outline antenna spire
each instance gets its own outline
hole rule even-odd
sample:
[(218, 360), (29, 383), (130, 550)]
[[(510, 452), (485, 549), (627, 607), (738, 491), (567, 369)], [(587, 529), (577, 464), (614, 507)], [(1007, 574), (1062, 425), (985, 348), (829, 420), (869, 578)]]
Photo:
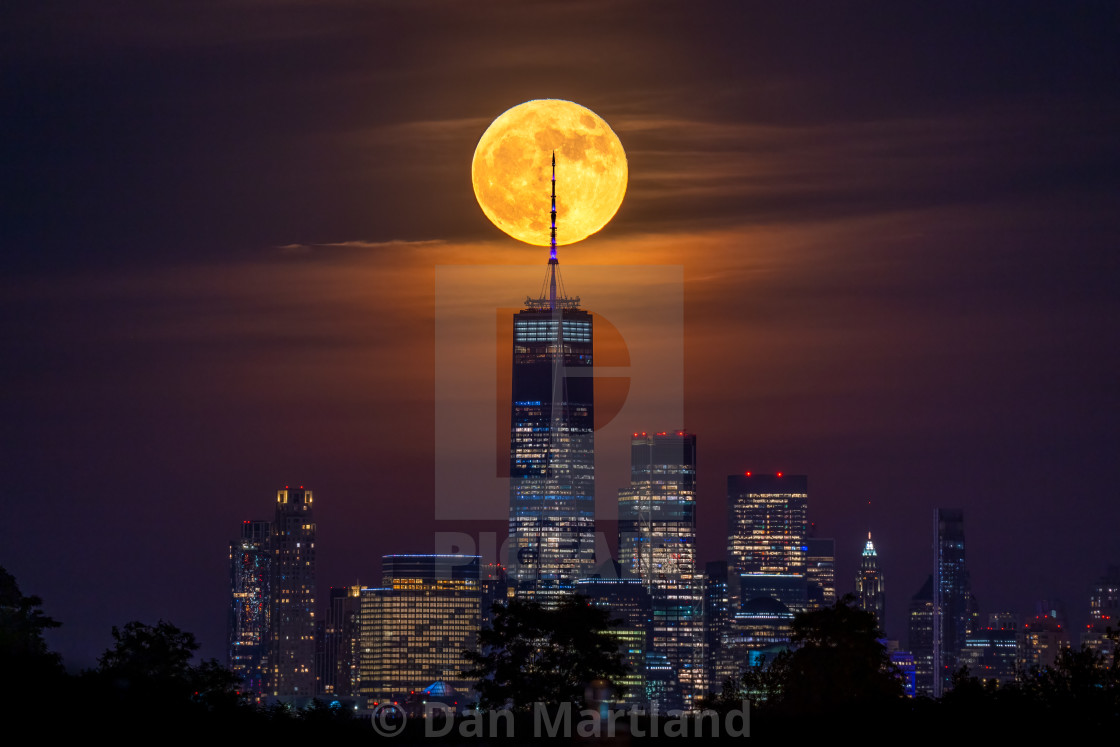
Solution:
[(558, 265), (556, 236), (556, 162), (555, 151), (552, 152), (551, 201), (550, 256), (549, 260), (550, 270), (550, 285), (549, 306), (553, 311), (556, 307), (557, 284), (556, 279), (556, 265)]
[(553, 151), (551, 165), (552, 165), (551, 186), (551, 222), (550, 245), (550, 264), (557, 264), (556, 221), (557, 212), (556, 205), (556, 160), (555, 151)]

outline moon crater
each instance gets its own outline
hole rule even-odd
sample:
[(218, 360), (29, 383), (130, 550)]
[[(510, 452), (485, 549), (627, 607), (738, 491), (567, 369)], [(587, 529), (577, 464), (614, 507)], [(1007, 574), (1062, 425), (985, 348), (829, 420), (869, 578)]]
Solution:
[(547, 99), (525, 102), (506, 111), (487, 128), (476, 148), (472, 164), (472, 180), (476, 197), (485, 215), (502, 231), (530, 245), (548, 246), (550, 235), (551, 156), (556, 152), (557, 244), (573, 244), (602, 229), (616, 213), (625, 194), (628, 177), (627, 160), (620, 141), (605, 121), (588, 109), (567, 100)]

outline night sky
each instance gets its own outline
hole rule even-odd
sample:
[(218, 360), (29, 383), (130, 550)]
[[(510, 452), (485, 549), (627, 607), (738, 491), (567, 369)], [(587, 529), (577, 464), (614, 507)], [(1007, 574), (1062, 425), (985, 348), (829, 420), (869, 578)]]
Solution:
[[(309, 0), (105, 2), (9, 2), (0, 7), (0, 329), (3, 341), (0, 563), (64, 625), (48, 639), (72, 667), (90, 666), (111, 641), (110, 626), (163, 618), (199, 635), (203, 655), (224, 658), (229, 544), (246, 518), (271, 518), (277, 489), (292, 482), (315, 490), (319, 586), (379, 582), (382, 553), (432, 551), (434, 532), (455, 528), (435, 519), (436, 426), (436, 268), (452, 265), (539, 265), (542, 278), (547, 252), (506, 238), (484, 218), (470, 187), (470, 157), (486, 125), (507, 108), (536, 97), (575, 100), (608, 120), (628, 152), (631, 185), (619, 214), (601, 233), (561, 251), (561, 266), (671, 265), (683, 269), (684, 423), (618, 423), (628, 431), (685, 427), (698, 435), (700, 559), (725, 557), (726, 475), (743, 471), (807, 473), (816, 534), (837, 539), (838, 590), (850, 590), (867, 529), (873, 530), (887, 582), (888, 634), (905, 642), (905, 606), (930, 571), (933, 509), (963, 507), (969, 569), (981, 610), (1032, 613), (1037, 599), (1062, 600), (1075, 626), (1086, 622), (1089, 584), (1120, 556), (1120, 135), (1120, 11), (1115, 3), (396, 2)], [(626, 477), (628, 443), (601, 439), (598, 504), (607, 513)], [(512, 309), (537, 288), (537, 274), (494, 304)], [(569, 287), (594, 309), (590, 288)]]

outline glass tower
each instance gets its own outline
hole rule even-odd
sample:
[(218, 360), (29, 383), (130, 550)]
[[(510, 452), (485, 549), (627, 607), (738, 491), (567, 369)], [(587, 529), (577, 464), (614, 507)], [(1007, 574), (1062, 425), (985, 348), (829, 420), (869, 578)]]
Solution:
[(806, 571), (811, 606), (817, 608), (834, 606), (836, 600), (835, 567), (835, 540), (830, 538), (819, 538), (809, 537), (807, 541), (807, 566)]
[(733, 617), (727, 561), (709, 561), (706, 565), (705, 592), (704, 602), (705, 662), (708, 692), (721, 694), (724, 682), (739, 676), (740, 668), (733, 655), (730, 638), (732, 634)]
[(653, 434), (634, 434), (631, 443), (631, 485), (619, 491), (619, 556), (623, 574), (641, 579), (652, 598), (653, 626), (652, 649), (666, 655), (675, 668), (686, 708), (705, 688), (703, 647), (703, 580), (696, 571), (696, 436), (682, 431)]
[(230, 573), (231, 593), (229, 615), (229, 645), (227, 662), (230, 669), (242, 679), (243, 690), (258, 698), (267, 693), (267, 682), (271, 605), (271, 522), (247, 519), (242, 525), (240, 538), (230, 542)]
[(965, 550), (963, 526), (963, 511), (959, 509), (936, 509), (935, 514), (935, 528), (933, 590), (933, 683), (934, 697), (940, 697), (950, 684), (952, 675), (958, 668), (958, 659), (965, 646), (969, 626), (971, 597), (969, 580), (965, 564)]
[(910, 601), (908, 620), (909, 639), (908, 644), (915, 661), (916, 683), (916, 694), (932, 698), (934, 687), (933, 646), (934, 635), (933, 620), (933, 577), (931, 574)]
[(591, 313), (579, 308), (580, 298), (566, 296), (560, 277), (556, 247), (555, 155), (553, 159), (551, 252), (545, 282), (538, 297), (526, 297), (525, 308), (515, 314), (513, 333), (508, 577), (517, 595), (551, 605), (557, 602), (559, 596), (572, 590), (577, 579), (591, 575), (594, 564), (594, 417), (592, 364), (593, 342)]

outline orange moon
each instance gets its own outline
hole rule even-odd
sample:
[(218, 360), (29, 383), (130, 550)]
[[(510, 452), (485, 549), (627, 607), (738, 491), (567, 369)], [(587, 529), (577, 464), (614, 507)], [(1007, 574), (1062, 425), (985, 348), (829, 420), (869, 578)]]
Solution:
[(557, 244), (573, 244), (602, 229), (616, 213), (624, 197), (629, 178), (625, 152), (616, 134), (603, 119), (587, 108), (563, 99), (531, 100), (507, 110), (490, 124), (476, 147), (472, 163), (472, 180), (476, 197), (485, 215), (501, 230), (516, 239), (532, 245), (545, 246), (550, 244), (551, 154), (556, 152)]

